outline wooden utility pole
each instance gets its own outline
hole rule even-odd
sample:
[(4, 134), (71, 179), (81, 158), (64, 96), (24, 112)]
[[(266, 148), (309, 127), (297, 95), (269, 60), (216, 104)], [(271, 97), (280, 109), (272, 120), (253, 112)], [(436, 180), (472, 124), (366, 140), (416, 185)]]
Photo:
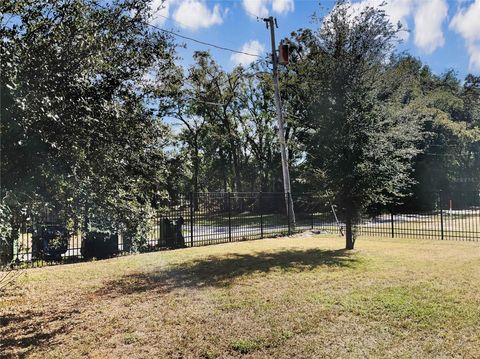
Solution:
[(278, 73), (278, 57), (276, 51), (275, 32), (276, 20), (272, 16), (263, 19), (270, 30), (272, 51), (273, 79), (275, 96), (275, 101), (278, 126), (278, 135), (279, 139), (281, 156), (283, 177), (284, 190), (286, 203), (286, 209), (292, 224), (294, 228), (296, 224), (292, 198), (288, 162), (288, 155), (284, 130), (284, 120), (282, 111), (282, 107), (278, 81), (279, 76)]

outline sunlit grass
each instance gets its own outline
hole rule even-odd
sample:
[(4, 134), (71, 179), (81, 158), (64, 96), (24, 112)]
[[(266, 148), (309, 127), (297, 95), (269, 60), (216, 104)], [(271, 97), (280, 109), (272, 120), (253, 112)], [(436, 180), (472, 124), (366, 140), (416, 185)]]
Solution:
[(29, 270), (19, 283), (1, 302), (0, 351), (8, 356), (128, 358), (161, 357), (223, 358), (228, 357), (333, 357), (480, 357), (480, 244), (396, 239), (359, 238), (355, 252), (343, 251), (343, 239), (336, 237), (296, 237), (253, 241), (138, 255), (101, 261)]

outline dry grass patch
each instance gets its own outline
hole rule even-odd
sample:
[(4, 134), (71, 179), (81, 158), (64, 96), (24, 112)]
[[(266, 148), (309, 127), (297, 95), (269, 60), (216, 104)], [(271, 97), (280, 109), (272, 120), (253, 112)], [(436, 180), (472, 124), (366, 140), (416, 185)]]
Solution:
[(321, 237), (305, 238), (282, 238), (138, 255), (110, 260), (30, 270), (15, 289), (10, 291), (0, 301), (0, 353), (6, 357), (90, 358), (215, 358), (238, 357), (258, 358), (317, 357), (480, 357), (480, 244), (470, 243), (360, 238), (355, 252), (342, 251), (343, 240)]

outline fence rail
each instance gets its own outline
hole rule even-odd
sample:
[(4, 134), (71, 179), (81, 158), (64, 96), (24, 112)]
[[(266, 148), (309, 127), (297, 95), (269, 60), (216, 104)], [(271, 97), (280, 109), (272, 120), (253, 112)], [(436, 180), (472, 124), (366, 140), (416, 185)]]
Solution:
[[(285, 197), (283, 193), (247, 192), (249, 193), (190, 193), (186, 195), (178, 195), (159, 204), (159, 209), (150, 217), (148, 238), (140, 249), (146, 251), (160, 250), (167, 248), (190, 247), (257, 239), (288, 234), (311, 229), (333, 234), (340, 234), (345, 225), (342, 212), (336, 210), (327, 199), (309, 194), (301, 194), (293, 195), (296, 223), (285, 209)], [(404, 206), (371, 208), (362, 220), (357, 226), (358, 235), (426, 239), (480, 241), (480, 193), (461, 193), (461, 195), (439, 194), (435, 203), (430, 203), (430, 209), (422, 211), (409, 210)], [(76, 229), (63, 236), (63, 242), (53, 242), (44, 238), (61, 237), (64, 223), (51, 213), (42, 217), (20, 223), (18, 239), (8, 247), (2, 247), (2, 257), (7, 259), (16, 266), (42, 266), (46, 264), (88, 259), (93, 257), (102, 258), (130, 253), (134, 247), (130, 238), (125, 233), (109, 236), (82, 232)]]

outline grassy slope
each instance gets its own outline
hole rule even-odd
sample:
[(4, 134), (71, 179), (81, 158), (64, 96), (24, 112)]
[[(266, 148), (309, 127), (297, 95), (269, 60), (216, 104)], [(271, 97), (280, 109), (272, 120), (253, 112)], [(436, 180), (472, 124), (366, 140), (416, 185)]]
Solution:
[(342, 252), (343, 240), (317, 237), (263, 240), (139, 255), (103, 261), (30, 270), (20, 283), (20, 287), (0, 300), (0, 356), (65, 357), (124, 358), (155, 357), (276, 357), (444, 357), (449, 356), (480, 357), (480, 245), (473, 243), (359, 238), (358, 249), (352, 253)]

